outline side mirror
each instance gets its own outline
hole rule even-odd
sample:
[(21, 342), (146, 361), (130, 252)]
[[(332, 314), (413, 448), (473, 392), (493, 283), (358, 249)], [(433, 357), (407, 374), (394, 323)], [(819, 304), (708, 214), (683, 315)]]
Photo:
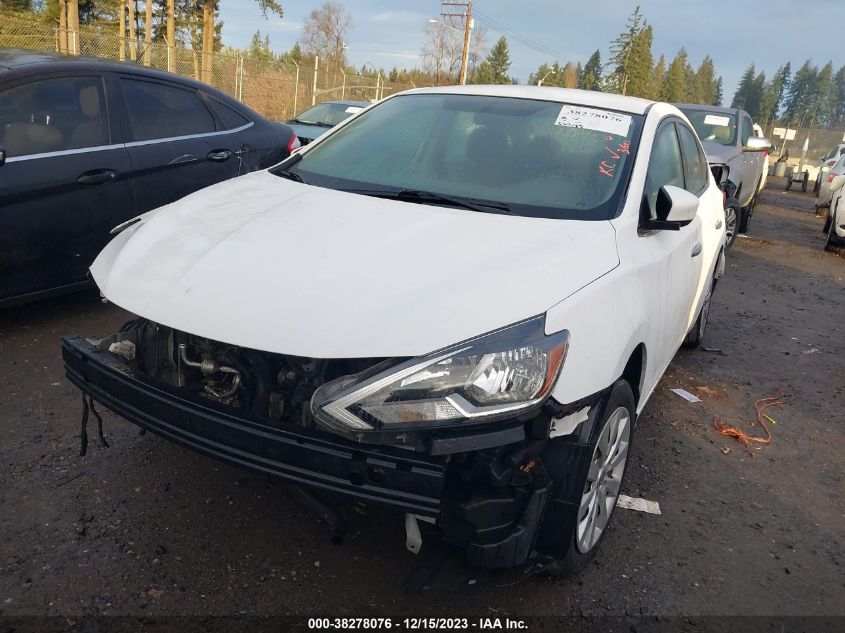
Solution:
[(699, 200), (697, 196), (681, 188), (670, 185), (666, 185), (659, 190), (657, 201), (657, 210), (658, 218), (670, 222), (677, 223), (682, 226), (687, 224), (695, 218), (699, 204)]
[(695, 218), (699, 204), (699, 200), (697, 196), (681, 188), (670, 185), (664, 185), (658, 192), (655, 211), (657, 218), (644, 221), (641, 228), (648, 230), (678, 230), (689, 223)]
[(769, 151), (772, 146), (770, 140), (764, 137), (758, 137), (750, 136), (743, 147), (743, 152), (754, 152)]
[(0, 166), (4, 166), (6, 159), (6, 152), (5, 148), (1, 147), (0, 148)]
[(833, 192), (840, 190), (845, 184), (845, 175), (836, 175), (831, 182), (830, 187), (830, 191)]

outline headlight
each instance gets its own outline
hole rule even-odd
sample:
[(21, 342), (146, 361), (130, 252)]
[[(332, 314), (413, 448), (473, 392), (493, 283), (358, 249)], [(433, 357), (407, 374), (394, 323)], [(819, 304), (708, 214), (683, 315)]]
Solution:
[(311, 401), (312, 412), (318, 421), (335, 429), (350, 431), (390, 430), (414, 426), (451, 425), (456, 423), (490, 421), (540, 406), (551, 391), (566, 355), (569, 337), (567, 330), (548, 336), (544, 334), (544, 317), (541, 316), (394, 366), (353, 376), (347, 376), (322, 385), (314, 394)]

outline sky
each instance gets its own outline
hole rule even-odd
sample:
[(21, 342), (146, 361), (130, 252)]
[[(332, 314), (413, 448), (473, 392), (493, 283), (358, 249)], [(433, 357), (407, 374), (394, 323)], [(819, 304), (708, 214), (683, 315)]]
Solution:
[[(684, 46), (695, 68), (708, 53), (714, 60), (717, 74), (723, 75), (725, 100), (729, 102), (745, 68), (753, 61), (769, 78), (780, 65), (791, 60), (793, 72), (809, 57), (819, 66), (833, 60), (834, 71), (845, 63), (845, 49), (838, 44), (845, 19), (845, 3), (841, 0), (817, 0), (797, 4), (792, 0), (639, 0), (598, 0), (592, 3), (570, 0), (476, 0), (473, 5), (487, 16), (538, 44), (546, 51), (534, 49), (508, 36), (512, 62), (511, 73), (523, 83), (541, 63), (579, 61), (583, 64), (598, 47), (606, 63), (609, 44), (624, 28), (626, 20), (637, 3), (654, 32), (653, 54), (656, 60), (663, 53), (669, 61)], [(358, 68), (368, 62), (385, 69), (421, 66), (420, 51), (425, 42), (424, 29), (428, 19), (439, 18), (440, 4), (437, 0), (340, 0), (352, 14), (352, 25), (347, 38), (349, 63)], [(263, 18), (255, 0), (220, 0), (224, 44), (245, 49), (256, 29), (269, 36), (274, 52), (288, 51), (300, 36), (304, 18), (324, 0), (281, 0), (285, 17)], [(488, 27), (488, 47), (501, 35)]]

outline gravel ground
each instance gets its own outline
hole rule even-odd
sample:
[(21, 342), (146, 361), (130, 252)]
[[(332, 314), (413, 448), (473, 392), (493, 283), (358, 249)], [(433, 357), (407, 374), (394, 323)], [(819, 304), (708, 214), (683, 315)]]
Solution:
[[(564, 581), (538, 575), (512, 587), (495, 587), (486, 575), (468, 584), (468, 572), (452, 552), (444, 553), (436, 576), (427, 589), (406, 589), (421, 561), (405, 550), (402, 516), (371, 507), (354, 514), (350, 535), (343, 547), (330, 545), (328, 530), (280, 483), (196, 455), (138, 429), (114, 415), (104, 414), (110, 449), (100, 451), (93, 440), (87, 457), (78, 457), (80, 395), (64, 378), (57, 338), (64, 334), (102, 335), (113, 332), (128, 315), (87, 293), (0, 312), (0, 521), (0, 612), (3, 616), (112, 614), (133, 615), (209, 614), (490, 615), (845, 615), (845, 537), (843, 409), (845, 405), (845, 256), (822, 251), (821, 221), (813, 216), (811, 195), (782, 191), (782, 181), (772, 178), (746, 237), (739, 237), (716, 294), (705, 344), (711, 351), (680, 351), (639, 420), (624, 493), (660, 502), (661, 516), (619, 509), (598, 557), (584, 574)], [(727, 418), (753, 431), (754, 401), (779, 391), (796, 395), (793, 403), (773, 411), (773, 444), (753, 453), (713, 429), (714, 415)], [(700, 396), (703, 402), (690, 404), (668, 390), (680, 386)]]

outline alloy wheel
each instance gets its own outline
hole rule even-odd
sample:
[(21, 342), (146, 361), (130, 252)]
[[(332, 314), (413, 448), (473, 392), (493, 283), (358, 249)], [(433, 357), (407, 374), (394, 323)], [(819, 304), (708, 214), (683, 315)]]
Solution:
[(737, 210), (734, 206), (729, 206), (725, 208), (726, 243), (730, 246), (733, 242), (738, 231), (738, 215)]
[(618, 407), (608, 417), (599, 435), (592, 457), (578, 513), (576, 541), (578, 549), (581, 553), (587, 553), (596, 545), (606, 528), (617, 501), (627, 460), (631, 428), (631, 417), (627, 407)]

